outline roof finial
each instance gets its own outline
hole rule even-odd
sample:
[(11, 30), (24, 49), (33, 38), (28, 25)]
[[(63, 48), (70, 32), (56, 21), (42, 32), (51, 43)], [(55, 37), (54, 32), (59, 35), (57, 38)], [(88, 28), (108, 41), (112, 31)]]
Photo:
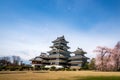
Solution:
[(116, 48), (120, 49), (120, 42), (119, 40), (115, 46)]
[(64, 38), (64, 35), (61, 36)]

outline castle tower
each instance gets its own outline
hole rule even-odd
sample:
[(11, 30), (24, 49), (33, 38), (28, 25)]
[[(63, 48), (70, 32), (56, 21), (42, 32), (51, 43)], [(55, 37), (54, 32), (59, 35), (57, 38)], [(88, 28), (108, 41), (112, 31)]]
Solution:
[(53, 50), (49, 51), (48, 50), (49, 55), (49, 59), (50, 65), (52, 65), (60, 67), (66, 67), (68, 63), (68, 59), (70, 56), (70, 52), (68, 50), (70, 47), (67, 46), (67, 42), (68, 44), (69, 42), (65, 40), (64, 36), (60, 37), (57, 37), (57, 39), (53, 41), (52, 40), (53, 45), (49, 47)]
[(87, 59), (90, 59), (85, 56), (86, 52), (85, 52), (80, 48), (79, 47), (76, 51), (72, 52), (74, 55), (75, 56), (72, 56), (68, 59), (70, 60), (69, 64), (71, 64), (71, 67), (76, 68), (80, 68), (84, 66), (87, 61)]

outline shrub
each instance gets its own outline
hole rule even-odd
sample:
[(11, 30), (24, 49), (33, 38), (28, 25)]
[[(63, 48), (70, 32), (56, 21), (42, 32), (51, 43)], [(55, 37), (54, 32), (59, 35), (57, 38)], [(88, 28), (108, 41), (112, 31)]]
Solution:
[(50, 71), (52, 71), (56, 70), (56, 67), (54, 66), (53, 65), (50, 69)]
[(71, 71), (71, 69), (69, 68), (65, 68), (66, 71)]
[(44, 68), (44, 70), (49, 70), (49, 68)]
[(62, 69), (58, 69), (61, 71), (65, 71), (65, 68), (60, 68)]
[(76, 69), (74, 68), (71, 70), (76, 71)]
[(77, 69), (80, 71), (81, 69), (82, 68)]
[(4, 66), (0, 66), (0, 71), (5, 70), (7, 68)]

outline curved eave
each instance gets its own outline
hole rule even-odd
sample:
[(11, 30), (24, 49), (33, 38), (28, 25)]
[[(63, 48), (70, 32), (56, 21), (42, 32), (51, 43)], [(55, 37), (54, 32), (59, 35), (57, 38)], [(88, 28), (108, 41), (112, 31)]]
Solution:
[(34, 59), (32, 60), (29, 61), (41, 61), (43, 60), (39, 60)]
[(64, 40), (64, 41), (56, 39), (57, 40), (52, 41), (52, 43), (70, 43), (68, 41)]
[(87, 52), (78, 52), (76, 51), (71, 53), (76, 54), (80, 54), (78, 55), (82, 54), (80, 55), (87, 54)]
[(49, 55), (48, 57), (42, 57), (42, 59), (49, 59)]
[(58, 49), (59, 50), (52, 50), (47, 52), (50, 53), (55, 53), (53, 52), (60, 53), (71, 53), (68, 51), (66, 51)]
[(50, 46), (50, 48), (55, 48), (53, 47), (60, 48), (62, 47), (60, 46), (67, 48), (65, 49), (70, 49), (70, 47), (69, 46), (59, 45), (52, 45), (54, 46)]
[(68, 63), (72, 64), (79, 64), (84, 62), (81, 61), (72, 61)]
[(47, 52), (50, 53), (59, 52), (56, 50), (52, 50), (50, 51)]
[(56, 54), (54, 55), (50, 55), (49, 58), (66, 58), (66, 57), (60, 54)]
[(64, 61), (63, 62), (65, 61), (66, 63), (66, 60), (61, 58), (59, 59), (62, 59), (58, 61), (58, 60), (55, 59), (57, 58), (53, 58), (52, 60), (52, 58), (48, 61), (51, 62), (52, 61), (57, 62), (55, 61), (60, 62)]
[(71, 64), (82, 64), (80, 63), (68, 63)]
[(77, 59), (81, 59), (80, 60), (84, 58), (83, 56), (73, 56), (68, 59), (70, 60)]
[(28, 61), (33, 61), (35, 59), (33, 58)]
[[(49, 59), (57, 59), (58, 57), (53, 57), (49, 57)], [(59, 58), (66, 59), (65, 57), (60, 57)]]
[(51, 63), (66, 63), (66, 61), (48, 61)]
[(82, 58), (70, 58), (67, 60), (82, 60)]

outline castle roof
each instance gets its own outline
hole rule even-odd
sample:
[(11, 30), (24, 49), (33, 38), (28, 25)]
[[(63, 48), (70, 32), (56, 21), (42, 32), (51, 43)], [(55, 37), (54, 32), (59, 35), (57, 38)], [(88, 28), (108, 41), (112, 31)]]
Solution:
[(84, 52), (82, 48), (77, 48), (77, 50), (72, 53), (77, 54), (86, 54), (86, 52)]
[(40, 61), (44, 60), (40, 57), (37, 57), (30, 59), (30, 61)]
[(72, 56), (68, 59), (71, 60), (75, 60), (75, 59), (79, 60), (85, 58), (87, 59), (87, 57), (79, 55), (80, 56)]
[(68, 63), (73, 64), (78, 64), (84, 62), (82, 61), (78, 61), (80, 60), (76, 61), (71, 61)]
[(57, 37), (57, 39), (51, 42), (56, 43), (62, 43), (60, 42), (65, 43), (69, 43), (69, 42), (65, 40), (64, 36), (60, 36), (62, 37)]
[(52, 46), (50, 46), (50, 48), (54, 48), (55, 47), (59, 48), (63, 47), (67, 49), (71, 48), (66, 45), (60, 44), (55, 44)]
[(59, 58), (57, 57), (62, 58), (66, 58), (64, 55), (60, 54), (56, 53), (58, 54), (55, 54), (49, 55), (49, 58)]
[(40, 56), (36, 56), (35, 58), (30, 59), (30, 61), (42, 61), (44, 59), (42, 58), (47, 58), (47, 60), (49, 56), (45, 53), (41, 53)]
[(69, 51), (65, 51), (60, 49), (53, 49), (47, 52), (50, 53), (71, 53)]

